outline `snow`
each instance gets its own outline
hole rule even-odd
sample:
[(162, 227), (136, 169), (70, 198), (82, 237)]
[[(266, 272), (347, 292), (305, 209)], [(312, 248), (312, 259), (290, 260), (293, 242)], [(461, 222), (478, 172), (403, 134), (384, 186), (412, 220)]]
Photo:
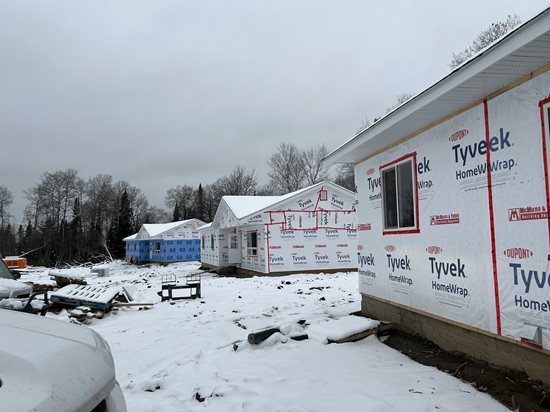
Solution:
[[(180, 263), (167, 266), (135, 267), (118, 261), (109, 265), (111, 277), (100, 278), (90, 274), (89, 269), (83, 267), (80, 272), (90, 284), (107, 286), (133, 285), (148, 302), (159, 302), (148, 311), (132, 307), (120, 308), (101, 319), (90, 320), (89, 326), (99, 332), (110, 344), (117, 371), (117, 378), (124, 392), (129, 411), (231, 411), (236, 410), (269, 412), (282, 411), (323, 411), (346, 410), (377, 411), (424, 411), (428, 410), (457, 411), (481, 410), (486, 411), (507, 411), (505, 407), (472, 386), (434, 368), (421, 365), (383, 344), (374, 335), (354, 343), (327, 345), (325, 341), (376, 326), (376, 322), (349, 314), (360, 309), (356, 273), (294, 275), (282, 277), (225, 278), (206, 275), (202, 276), (202, 299), (160, 303), (158, 295), (162, 275), (175, 274), (181, 279), (198, 268), (198, 263)], [(277, 326), (280, 331), (258, 345), (248, 345), (247, 338), (249, 333)], [(33, 275), (24, 275), (38, 282), (48, 271), (38, 271)], [(310, 336), (308, 340), (294, 341), (288, 337), (306, 333)], [(67, 312), (63, 312), (52, 317), (68, 320)], [(73, 267), (71, 274), (80, 273)]]
[(7, 297), (16, 296), (24, 294), (28, 294), (32, 292), (32, 287), (27, 284), (12, 279), (0, 278), (0, 297)]
[(123, 241), (127, 241), (136, 239), (138, 233), (135, 233), (135, 234), (128, 236), (124, 238), (123, 237)]
[(167, 223), (153, 224), (144, 224), (143, 226), (149, 235), (150, 237), (154, 237), (169, 230), (173, 229), (188, 222), (193, 219), (188, 219), (186, 220)]
[(234, 213), (237, 219), (241, 219), (283, 201), (309, 190), (314, 187), (330, 184), (329, 182), (321, 182), (281, 196), (223, 196), (223, 198)]
[(360, 332), (378, 327), (380, 322), (370, 319), (354, 316), (349, 316), (334, 320), (328, 320), (325, 322), (319, 323), (311, 326), (311, 333), (314, 334), (327, 343), (329, 339), (333, 341), (347, 337)]
[(282, 196), (223, 196), (223, 198), (235, 215), (237, 219), (240, 219), (263, 209), (282, 200)]

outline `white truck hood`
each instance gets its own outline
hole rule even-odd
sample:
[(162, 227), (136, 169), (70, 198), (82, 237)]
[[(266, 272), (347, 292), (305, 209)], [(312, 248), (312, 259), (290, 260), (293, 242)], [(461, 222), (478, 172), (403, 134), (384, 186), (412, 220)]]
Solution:
[(115, 384), (115, 373), (113, 361), (107, 344), (99, 334), (85, 326), (72, 324), (39, 316), (7, 310), (0, 310), (0, 410), (89, 412), (110, 393)]

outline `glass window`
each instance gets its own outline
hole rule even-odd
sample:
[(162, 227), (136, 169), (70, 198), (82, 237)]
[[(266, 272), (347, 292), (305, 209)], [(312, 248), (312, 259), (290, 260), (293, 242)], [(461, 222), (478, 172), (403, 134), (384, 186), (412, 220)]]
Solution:
[(155, 244), (154, 253), (159, 254), (160, 254), (160, 244), (161, 246), (160, 242), (155, 242)]
[(215, 247), (214, 236), (215, 235), (211, 234), (210, 241), (210, 246), (211, 250), (214, 250)]
[(384, 168), (381, 173), (382, 182), (384, 217), (384, 230), (410, 228), (416, 228), (416, 203), (415, 199), (416, 193), (415, 189), (414, 162), (410, 158), (399, 163)]
[(250, 256), (257, 256), (257, 231), (247, 232), (247, 255)]

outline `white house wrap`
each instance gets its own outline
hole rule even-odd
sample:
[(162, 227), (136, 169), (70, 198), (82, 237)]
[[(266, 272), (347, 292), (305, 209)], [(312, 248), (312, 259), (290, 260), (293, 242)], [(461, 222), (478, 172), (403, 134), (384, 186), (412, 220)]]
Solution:
[[(360, 288), (364, 303), (387, 304), (485, 333), (550, 353), (550, 267), (549, 263), (550, 191), (548, 179), (550, 121), (550, 13), (548, 9), (428, 89), (401, 106), (329, 155), (330, 162), (354, 162), (358, 197), (358, 263)], [(409, 178), (413, 181), (409, 189), (406, 183)]]
[(213, 223), (200, 228), (202, 252), (201, 262), (214, 267), (234, 266), (251, 271), (263, 273), (350, 269), (356, 267), (356, 256), (355, 198), (353, 193), (339, 186), (329, 182), (323, 182), (283, 196), (224, 196), (219, 206)]

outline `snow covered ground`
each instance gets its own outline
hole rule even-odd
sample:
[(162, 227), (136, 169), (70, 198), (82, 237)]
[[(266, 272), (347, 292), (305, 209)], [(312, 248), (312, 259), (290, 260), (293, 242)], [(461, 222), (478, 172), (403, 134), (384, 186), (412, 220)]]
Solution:
[[(296, 275), (281, 277), (260, 277), (241, 279), (204, 276), (202, 283), (203, 299), (160, 303), (157, 294), (163, 273), (182, 276), (198, 268), (198, 264), (181, 263), (162, 267), (141, 268), (118, 262), (110, 264), (110, 277), (104, 278), (89, 275), (89, 267), (56, 271), (67, 274), (87, 276), (90, 284), (134, 284), (147, 302), (159, 302), (151, 309), (122, 308), (101, 319), (93, 319), (89, 326), (101, 333), (111, 346), (117, 370), (117, 376), (125, 395), (129, 411), (235, 411), (399, 411), (506, 411), (505, 407), (475, 388), (433, 368), (419, 364), (383, 344), (374, 336), (355, 343), (327, 344), (327, 338), (333, 339), (364, 327), (371, 321), (348, 315), (360, 308), (356, 273), (323, 275)], [(247, 341), (248, 333), (269, 327), (280, 327), (285, 334), (308, 333), (309, 340), (295, 341), (282, 334), (276, 334), (260, 345), (250, 346)], [(45, 271), (25, 276), (21, 280), (49, 282)], [(67, 312), (50, 316), (68, 320)], [(306, 320), (308, 325), (304, 327), (298, 325), (297, 320)]]

